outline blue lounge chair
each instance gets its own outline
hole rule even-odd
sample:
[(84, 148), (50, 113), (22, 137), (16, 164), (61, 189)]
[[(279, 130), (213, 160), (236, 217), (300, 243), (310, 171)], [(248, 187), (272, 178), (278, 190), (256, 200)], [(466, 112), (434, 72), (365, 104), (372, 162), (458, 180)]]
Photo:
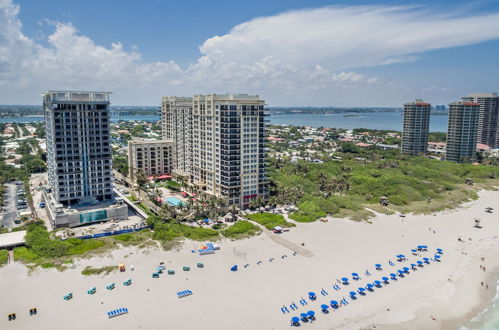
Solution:
[(178, 292), (177, 293), (177, 297), (180, 298), (181, 298), (192, 295), (193, 294), (191, 290), (186, 290)]
[(118, 308), (120, 309), (113, 310), (109, 312), (107, 312), (108, 318), (110, 318), (114, 317), (128, 313), (128, 309), (126, 308)]

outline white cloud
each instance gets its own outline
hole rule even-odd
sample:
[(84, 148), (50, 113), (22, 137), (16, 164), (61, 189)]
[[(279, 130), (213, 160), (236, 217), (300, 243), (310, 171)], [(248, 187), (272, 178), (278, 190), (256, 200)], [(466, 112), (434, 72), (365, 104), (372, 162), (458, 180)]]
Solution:
[(411, 7), (330, 7), (286, 12), (273, 16), (256, 18), (236, 26), (227, 34), (210, 38), (200, 46), (200, 58), (193, 64), (183, 69), (172, 60), (148, 63), (143, 61), (137, 47), (131, 44), (127, 50), (119, 41), (108, 46), (98, 45), (89, 38), (80, 34), (72, 24), (43, 20), (55, 29), (46, 39), (46, 47), (41, 43), (39, 34), (34, 40), (24, 36), (18, 15), (20, 8), (9, 0), (0, 0), (0, 96), (4, 103), (38, 103), (39, 92), (49, 89), (103, 89), (113, 91), (114, 102), (121, 104), (156, 104), (162, 95), (184, 95), (207, 92), (243, 92), (258, 93), (274, 104), (340, 104), (350, 98), (350, 104), (364, 104), (375, 94), (382, 100), (399, 86), (401, 90), (412, 90), (405, 85), (355, 72), (365, 67), (417, 61), (419, 54), (432, 50), (472, 44), (499, 38), (499, 13), (476, 16), (441, 15)]

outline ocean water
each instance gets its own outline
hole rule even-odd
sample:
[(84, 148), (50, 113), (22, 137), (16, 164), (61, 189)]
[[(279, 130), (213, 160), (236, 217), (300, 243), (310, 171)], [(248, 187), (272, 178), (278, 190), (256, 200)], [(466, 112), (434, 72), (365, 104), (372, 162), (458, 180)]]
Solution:
[[(321, 127), (331, 127), (348, 129), (361, 128), (373, 129), (396, 130), (401, 131), (403, 123), (403, 116), (402, 112), (370, 112), (366, 113), (346, 114), (345, 113), (333, 114), (276, 114), (270, 116), (270, 124), (283, 124), (303, 126)], [(435, 132), (447, 132), (448, 115), (432, 115), (430, 119), (430, 131)]]
[[(302, 126), (321, 127), (319, 126), (349, 129), (360, 128), (394, 130), (402, 131), (403, 116), (401, 112), (371, 112), (368, 113), (344, 114), (346, 113), (334, 114), (274, 114), (270, 116), (270, 124), (282, 124)], [(435, 132), (447, 132), (447, 115), (433, 115), (430, 119), (430, 131)], [(159, 120), (159, 115), (132, 115), (130, 116), (112, 116), (111, 119), (114, 123), (121, 120), (128, 121), (136, 120), (145, 121), (155, 121)], [(23, 123), (44, 120), (40, 117), (23, 117), (21, 118), (0, 118), (0, 122), (14, 122)]]
[(479, 313), (474, 317), (466, 324), (459, 330), (499, 330), (499, 278), (496, 287), (496, 293), (494, 297), (484, 310)]

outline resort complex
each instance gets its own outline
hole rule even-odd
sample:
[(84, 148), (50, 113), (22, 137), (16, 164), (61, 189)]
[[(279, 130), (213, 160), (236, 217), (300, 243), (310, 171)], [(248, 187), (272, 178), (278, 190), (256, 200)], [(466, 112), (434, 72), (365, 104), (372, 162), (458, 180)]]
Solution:
[(38, 1), (0, 0), (0, 165), (0, 330), (166, 330), (285, 330), (499, 330), (499, 93), (499, 1), (461, 1), (401, 4), (384, 1), (295, 1), (251, 2), (218, 0), (194, 4), (183, 1)]

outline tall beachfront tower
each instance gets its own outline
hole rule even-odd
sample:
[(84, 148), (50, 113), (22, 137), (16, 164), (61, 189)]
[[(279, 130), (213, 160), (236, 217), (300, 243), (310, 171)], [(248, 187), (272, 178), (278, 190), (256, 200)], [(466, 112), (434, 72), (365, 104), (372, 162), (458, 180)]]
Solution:
[(463, 100), (463, 101), (454, 102), (449, 104), (449, 113), (447, 139), (446, 160), (456, 162), (470, 162), (476, 157), (476, 149), (480, 108), (480, 104)]
[(480, 94), (471, 94), (466, 97), (462, 97), (463, 101), (478, 103), (480, 107), (479, 119), (477, 135), (477, 142), (480, 143), (485, 144), (492, 148), (499, 148), (499, 97), (497, 93), (484, 93)]
[(430, 118), (431, 104), (424, 102), (423, 100), (417, 99), (416, 101), (404, 104), (404, 112), (403, 129), (401, 153), (409, 155), (417, 155), (426, 153), (427, 149)]
[(48, 179), (53, 197), (57, 203), (65, 207), (109, 201), (113, 201), (112, 180), (112, 152), (110, 144), (109, 92), (51, 91), (43, 94), (43, 106), (46, 125)]
[(192, 140), (192, 107), (193, 105), (191, 97), (163, 97), (161, 107), (161, 120), (162, 136), (164, 140), (168, 140), (173, 142), (172, 166), (178, 175), (188, 177), (191, 169), (192, 157), (191, 158)]
[(265, 148), (265, 125), (264, 100), (260, 100), (258, 95), (238, 94), (210, 94), (206, 95), (196, 95), (191, 98), (166, 97), (162, 99), (162, 112), (163, 138), (173, 140), (176, 160), (172, 161), (176, 167), (173, 171), (174, 175), (183, 176), (191, 185), (196, 187), (200, 192), (214, 195), (225, 199), (229, 205), (235, 205), (242, 208), (248, 207), (251, 200), (257, 198), (268, 199), (268, 179), (266, 175)]

